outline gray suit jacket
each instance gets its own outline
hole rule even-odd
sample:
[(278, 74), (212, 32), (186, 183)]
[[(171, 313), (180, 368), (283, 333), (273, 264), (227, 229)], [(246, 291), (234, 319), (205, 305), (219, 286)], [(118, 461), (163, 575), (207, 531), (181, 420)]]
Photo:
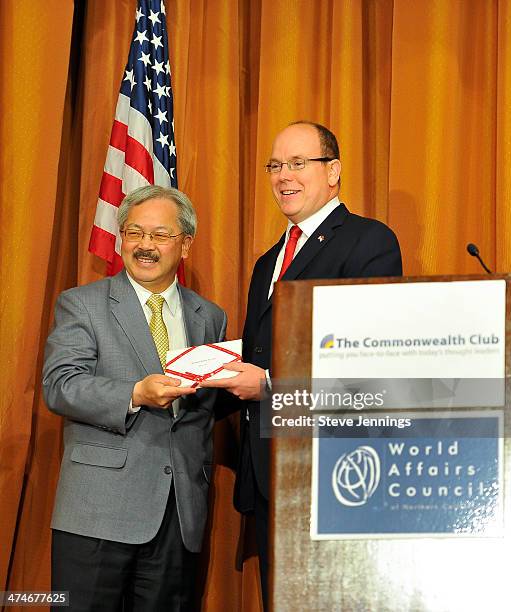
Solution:
[[(143, 407), (137, 414), (127, 415), (134, 384), (149, 374), (163, 373), (156, 349), (143, 310), (132, 286), (123, 271), (116, 276), (66, 291), (60, 295), (56, 305), (55, 326), (47, 341), (43, 378), (44, 397), (50, 410), (65, 417), (63, 457), (52, 522), (52, 528), (82, 535), (134, 544), (147, 542), (155, 536), (162, 521), (171, 485), (173, 479), (182, 536), (185, 546), (194, 553), (200, 551), (207, 514), (207, 496), (211, 470), (214, 392), (202, 390), (181, 400), (176, 418), (170, 410)], [(188, 289), (179, 286), (188, 343), (194, 345), (224, 340), (227, 315), (219, 308)]]

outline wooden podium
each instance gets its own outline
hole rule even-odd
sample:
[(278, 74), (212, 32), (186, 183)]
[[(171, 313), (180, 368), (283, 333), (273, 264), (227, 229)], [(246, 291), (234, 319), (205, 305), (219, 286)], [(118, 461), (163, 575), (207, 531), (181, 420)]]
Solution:
[[(509, 569), (511, 562), (509, 475), (509, 445), (506, 434), (504, 449), (504, 538), (468, 538), (464, 537), (327, 540), (317, 541), (310, 538), (312, 440), (308, 438), (277, 438), (272, 440), (272, 498), (270, 504), (270, 554), (273, 560), (270, 581), (271, 609), (279, 612), (316, 611), (416, 612), (421, 611), (502, 611), (511, 609), (511, 584)], [(459, 277), (425, 277), (381, 279), (300, 281), (277, 283), (273, 299), (273, 352), (272, 379), (309, 378), (311, 374), (312, 304), (313, 287), (321, 285), (344, 285), (469, 280), (506, 280), (506, 328), (505, 369), (507, 382), (510, 365), (510, 307), (511, 301), (509, 277), (501, 275), (472, 276)], [(511, 431), (508, 413), (509, 393), (506, 393), (505, 432)]]

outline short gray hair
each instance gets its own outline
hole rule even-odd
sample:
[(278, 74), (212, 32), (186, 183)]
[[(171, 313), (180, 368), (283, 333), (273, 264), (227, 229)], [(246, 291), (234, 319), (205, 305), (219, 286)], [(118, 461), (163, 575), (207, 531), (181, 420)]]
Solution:
[(117, 217), (119, 229), (123, 228), (131, 208), (152, 199), (166, 199), (171, 201), (176, 204), (178, 211), (178, 221), (180, 228), (186, 235), (195, 236), (197, 227), (197, 217), (193, 206), (188, 196), (176, 188), (153, 185), (148, 185), (136, 189), (125, 196), (119, 207)]

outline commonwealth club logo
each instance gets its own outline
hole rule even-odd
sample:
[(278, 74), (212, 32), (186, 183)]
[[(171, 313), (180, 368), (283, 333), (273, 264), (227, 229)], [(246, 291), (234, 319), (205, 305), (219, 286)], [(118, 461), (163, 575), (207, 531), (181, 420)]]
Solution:
[(332, 487), (337, 500), (345, 506), (354, 507), (364, 505), (375, 492), (380, 481), (380, 459), (376, 451), (370, 446), (363, 445), (348, 453), (343, 454), (337, 461), (332, 472)]
[(320, 344), (320, 348), (333, 348), (334, 346), (334, 334), (328, 334), (322, 339)]

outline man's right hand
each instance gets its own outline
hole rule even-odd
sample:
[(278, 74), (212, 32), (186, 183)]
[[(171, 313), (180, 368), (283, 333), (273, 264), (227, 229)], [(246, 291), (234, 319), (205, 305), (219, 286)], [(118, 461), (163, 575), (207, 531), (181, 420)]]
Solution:
[(179, 397), (186, 395), (194, 394), (197, 389), (190, 387), (180, 387), (181, 381), (170, 377), (158, 374), (154, 374), (146, 377), (135, 384), (132, 395), (132, 402), (133, 406), (141, 406), (143, 405), (158, 408), (166, 408), (170, 406), (173, 401)]

